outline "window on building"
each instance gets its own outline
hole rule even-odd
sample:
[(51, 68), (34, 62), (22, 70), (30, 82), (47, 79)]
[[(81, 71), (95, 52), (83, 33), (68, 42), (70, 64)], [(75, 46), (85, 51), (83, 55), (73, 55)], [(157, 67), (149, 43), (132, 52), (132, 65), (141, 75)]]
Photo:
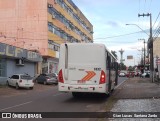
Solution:
[(67, 34), (65, 33), (63, 33), (62, 36), (63, 39), (67, 40)]
[(58, 44), (53, 42), (52, 40), (48, 40), (48, 48), (55, 51), (59, 51), (59, 45)]
[(50, 22), (48, 22), (48, 31), (54, 32), (53, 31), (53, 24)]
[(48, 7), (48, 11), (51, 15), (52, 13), (52, 9)]
[(54, 45), (54, 50), (57, 51), (58, 51), (58, 46), (56, 45)]
[[(88, 30), (89, 26), (88, 28), (87, 25), (82, 21), (81, 20), (76, 14), (77, 13), (74, 13), (72, 9), (63, 1), (65, 0), (57, 0), (58, 4), (72, 17), (76, 22), (77, 20), (77, 24), (78, 22), (80, 26), (81, 25), (84, 29), (88, 31), (89, 34), (91, 34), (89, 28)], [(75, 5), (73, 5), (74, 3), (72, 4), (73, 6), (71, 7), (73, 7), (77, 9), (77, 7), (75, 7)]]
[[(59, 12), (54, 8), (48, 8), (48, 12), (52, 15), (52, 18), (57, 19), (63, 23), (66, 27), (68, 29), (73, 31), (77, 34), (80, 35), (80, 33), (83, 33), (78, 29), (77, 29), (78, 31), (75, 30), (76, 26), (75, 26), (72, 24), (70, 23), (72, 22), (67, 19)], [(62, 4), (64, 9), (68, 12), (73, 19), (75, 19), (76, 22), (77, 20), (77, 24), (78, 22), (80, 26), (81, 25), (84, 29), (88, 30), (89, 33), (91, 34), (90, 32), (87, 28), (84, 22), (80, 20), (80, 18), (75, 14), (71, 8), (67, 5), (66, 4), (63, 0), (58, 0), (58, 4)], [(53, 25), (51, 24), (48, 25), (48, 30), (54, 33), (55, 33), (53, 27)], [(59, 36), (61, 36), (60, 33), (56, 32), (58, 35)]]
[(57, 28), (56, 28), (54, 32), (56, 35), (60, 37), (60, 33), (61, 34)]

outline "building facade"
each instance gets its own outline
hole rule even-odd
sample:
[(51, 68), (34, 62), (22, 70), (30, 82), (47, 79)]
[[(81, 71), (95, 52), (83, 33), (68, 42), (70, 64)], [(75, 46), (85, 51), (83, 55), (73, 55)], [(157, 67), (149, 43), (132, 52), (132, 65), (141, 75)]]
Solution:
[(156, 60), (159, 59), (160, 59), (160, 37), (158, 37), (154, 39), (153, 44), (153, 52), (154, 64), (154, 68), (157, 68), (157, 65)]
[(48, 73), (57, 72), (59, 56), (59, 47), (61, 43), (66, 43), (75, 42), (80, 43), (84, 42), (91, 43), (93, 42), (93, 26), (75, 4), (70, 0), (0, 0), (0, 42), (12, 45), (23, 48), (29, 50), (33, 50), (40, 53), (42, 55), (43, 59), (41, 66), (42, 70), (38, 73)]
[(154, 38), (153, 47), (153, 54), (154, 58), (159, 57), (160, 59), (160, 37), (159, 37), (155, 39)]
[(36, 75), (38, 70), (39, 70), (38, 67), (39, 62), (43, 61), (42, 60), (42, 58), (40, 54), (32, 51), (29, 51), (25, 49), (20, 48), (6, 44), (2, 43), (0, 43), (0, 85), (2, 84), (6, 84), (6, 82), (7, 78), (14, 74), (28, 74), (33, 77)]

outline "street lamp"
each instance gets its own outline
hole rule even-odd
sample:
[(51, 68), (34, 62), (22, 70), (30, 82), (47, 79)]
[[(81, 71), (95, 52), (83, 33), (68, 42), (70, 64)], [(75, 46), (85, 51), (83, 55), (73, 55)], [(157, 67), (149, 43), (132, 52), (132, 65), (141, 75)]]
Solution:
[(125, 24), (128, 25), (132, 25), (136, 26), (149, 36), (150, 36), (148, 33), (136, 24)]

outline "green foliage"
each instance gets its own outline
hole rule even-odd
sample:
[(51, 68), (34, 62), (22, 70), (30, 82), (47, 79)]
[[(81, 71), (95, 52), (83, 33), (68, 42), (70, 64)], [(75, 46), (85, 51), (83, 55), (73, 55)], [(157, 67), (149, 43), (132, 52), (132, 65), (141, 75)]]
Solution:
[(111, 50), (111, 52), (115, 57), (116, 58), (117, 58), (117, 54), (116, 53), (118, 52), (114, 51)]
[(129, 66), (128, 69), (128, 71), (134, 71), (135, 69), (134, 65), (133, 67), (131, 66)]
[(125, 65), (122, 63), (121, 63), (118, 65), (118, 69), (121, 70), (126, 70), (126, 65)]

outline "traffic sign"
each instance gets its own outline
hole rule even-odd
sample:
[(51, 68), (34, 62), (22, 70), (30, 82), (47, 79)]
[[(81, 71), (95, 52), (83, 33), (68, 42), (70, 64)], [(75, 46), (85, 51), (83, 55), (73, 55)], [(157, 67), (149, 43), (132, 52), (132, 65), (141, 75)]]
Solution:
[(156, 64), (159, 65), (160, 65), (160, 59), (156, 59)]

